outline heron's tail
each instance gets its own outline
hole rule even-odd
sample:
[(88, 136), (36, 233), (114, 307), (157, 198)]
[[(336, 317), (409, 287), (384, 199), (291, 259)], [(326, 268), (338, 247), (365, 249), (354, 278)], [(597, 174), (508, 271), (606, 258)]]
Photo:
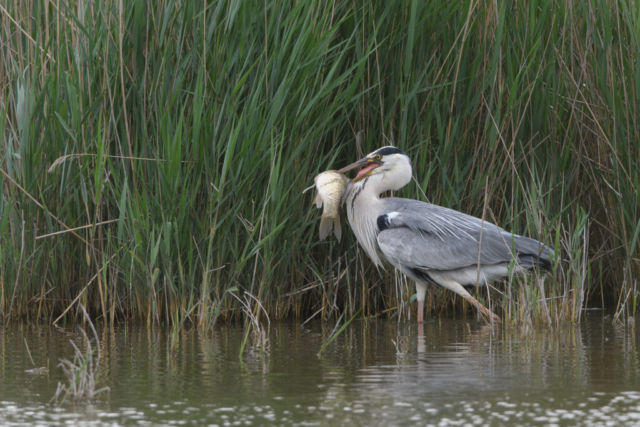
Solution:
[(523, 266), (531, 268), (536, 267), (536, 266), (548, 271), (551, 272), (553, 271), (553, 265), (549, 259), (541, 255), (526, 253), (517, 253), (518, 262)]

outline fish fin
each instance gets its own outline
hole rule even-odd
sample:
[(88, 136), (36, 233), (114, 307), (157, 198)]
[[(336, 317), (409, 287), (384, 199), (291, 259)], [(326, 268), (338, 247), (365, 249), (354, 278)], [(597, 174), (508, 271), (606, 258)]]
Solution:
[(323, 205), (323, 201), (319, 193), (318, 193), (315, 199), (314, 198), (314, 202), (319, 210)]
[(333, 221), (333, 219), (328, 217), (323, 217), (321, 218), (320, 227), (320, 239), (323, 240), (329, 235)]
[(342, 231), (341, 228), (340, 218), (338, 215), (337, 217), (333, 219), (334, 230), (334, 234), (338, 241), (339, 243), (341, 240)]

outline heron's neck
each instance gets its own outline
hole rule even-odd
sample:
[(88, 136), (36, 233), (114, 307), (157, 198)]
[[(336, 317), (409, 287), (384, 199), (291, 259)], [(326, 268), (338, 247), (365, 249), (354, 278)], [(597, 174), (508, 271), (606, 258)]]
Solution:
[(379, 231), (377, 225), (377, 217), (382, 214), (383, 208), (383, 203), (379, 196), (380, 193), (371, 184), (371, 177), (355, 183), (350, 183), (347, 189), (345, 201), (347, 215), (350, 225), (360, 244), (376, 265), (382, 265), (378, 252), (377, 239), (377, 235)]
[(379, 183), (377, 177), (369, 177), (357, 182), (350, 182), (346, 191), (345, 203), (347, 204), (347, 212), (353, 212), (358, 209), (364, 211), (370, 211), (373, 209), (366, 209), (369, 208), (376, 208), (380, 202), (380, 194), (388, 190), (384, 189), (380, 189)]
[(385, 212), (385, 201), (379, 197), (381, 193), (391, 190), (398, 190), (410, 182), (412, 174), (411, 166), (406, 155), (402, 155), (394, 162), (385, 165), (385, 169), (371, 175), (357, 182), (350, 182), (346, 191), (344, 200), (350, 225), (360, 244), (377, 266), (382, 265), (380, 252), (377, 241), (379, 230), (376, 219)]

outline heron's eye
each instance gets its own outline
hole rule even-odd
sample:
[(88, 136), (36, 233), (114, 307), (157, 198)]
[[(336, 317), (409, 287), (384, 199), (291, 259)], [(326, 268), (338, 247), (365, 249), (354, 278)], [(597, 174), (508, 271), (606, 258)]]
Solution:
[(375, 158), (377, 160), (381, 160), (381, 155), (376, 155)]

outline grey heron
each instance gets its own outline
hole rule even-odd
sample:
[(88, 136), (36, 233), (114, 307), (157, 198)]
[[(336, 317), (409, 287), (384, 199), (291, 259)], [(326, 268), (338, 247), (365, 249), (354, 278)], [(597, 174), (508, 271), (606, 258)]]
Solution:
[(381, 267), (385, 261), (415, 282), (418, 302), (418, 323), (422, 323), (427, 284), (436, 284), (454, 292), (474, 304), (482, 312), (498, 323), (501, 319), (477, 301), (465, 288), (485, 285), (508, 275), (511, 261), (515, 260), (514, 268), (517, 274), (538, 267), (551, 271), (551, 258), (553, 251), (537, 240), (510, 233), (487, 221), (447, 208), (416, 200), (392, 197), (380, 198), (381, 193), (391, 190), (398, 190), (408, 184), (412, 177), (412, 169), (409, 157), (397, 148), (388, 146), (378, 149), (360, 160), (338, 171), (344, 173), (353, 169), (362, 168), (347, 187), (341, 202), (346, 205), (348, 221), (359, 243), (376, 266)]

